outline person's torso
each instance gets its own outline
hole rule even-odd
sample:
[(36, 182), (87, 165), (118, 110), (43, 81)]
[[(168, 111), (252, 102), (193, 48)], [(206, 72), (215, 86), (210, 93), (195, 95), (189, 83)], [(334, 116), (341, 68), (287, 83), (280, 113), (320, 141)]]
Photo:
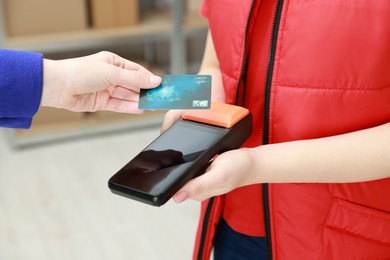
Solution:
[[(228, 103), (235, 103), (238, 88), (245, 86), (245, 106), (249, 108), (254, 116), (254, 133), (245, 145), (251, 147), (265, 143), (274, 143), (336, 135), (376, 126), (390, 121), (390, 1), (297, 1), (277, 1), (282, 6), (279, 19), (274, 20), (277, 8), (268, 1), (214, 1), (206, 1), (210, 27), (221, 70)], [(342, 184), (276, 184), (267, 186), (268, 191), (266, 199), (269, 204), (271, 237), (274, 259), (290, 259), (296, 257), (303, 259), (346, 259), (353, 257), (383, 259), (390, 256), (390, 204), (387, 199), (390, 194), (390, 178), (366, 183)], [(254, 205), (248, 202), (254, 196), (261, 197), (260, 189), (243, 188), (225, 196), (225, 211), (237, 216), (226, 220), (239, 232), (248, 233), (245, 229), (240, 230), (240, 222), (248, 220)], [(273, 34), (277, 38), (272, 54), (271, 39), (257, 38)], [(242, 71), (245, 60), (245, 52), (249, 52), (246, 78)], [(258, 213), (259, 221), (253, 228), (261, 232), (262, 216)], [(272, 6), (272, 15), (259, 15)], [(263, 28), (247, 26), (249, 16), (254, 24)], [(259, 52), (252, 51), (257, 44)], [(347, 244), (352, 251), (344, 250)], [(265, 123), (266, 134), (262, 131)], [(256, 208), (261, 210), (261, 203)], [(275, 20), (277, 27), (274, 33)]]

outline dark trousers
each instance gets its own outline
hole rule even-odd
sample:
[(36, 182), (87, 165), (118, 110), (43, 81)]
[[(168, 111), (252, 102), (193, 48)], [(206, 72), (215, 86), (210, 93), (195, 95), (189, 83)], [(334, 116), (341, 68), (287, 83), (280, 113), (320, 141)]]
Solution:
[(222, 219), (218, 225), (216, 233), (214, 240), (214, 260), (262, 260), (266, 260), (266, 241), (265, 237), (255, 237), (242, 234), (235, 231)]

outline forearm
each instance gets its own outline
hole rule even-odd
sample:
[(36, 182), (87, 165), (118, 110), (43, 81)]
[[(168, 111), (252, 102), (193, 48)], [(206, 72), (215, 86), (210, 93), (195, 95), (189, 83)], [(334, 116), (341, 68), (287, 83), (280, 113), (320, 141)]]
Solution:
[(251, 182), (262, 183), (304, 183), (308, 182), (315, 183), (338, 183), (370, 181), (390, 177), (390, 122), (380, 126), (364, 130), (336, 136), (310, 140), (297, 141), (261, 146), (250, 150), (255, 166), (253, 169)]
[(207, 75), (211, 75), (212, 77), (212, 91), (211, 96), (213, 101), (225, 102), (225, 97), (222, 80), (221, 74), (219, 68), (216, 68), (208, 67), (201, 70), (200, 70), (198, 74)]
[(225, 93), (224, 93), (222, 77), (221, 72), (219, 66), (218, 58), (217, 58), (213, 42), (210, 32), (209, 32), (207, 37), (204, 55), (202, 61), (198, 75), (199, 74), (207, 74), (212, 76), (212, 100), (221, 102), (225, 102)]

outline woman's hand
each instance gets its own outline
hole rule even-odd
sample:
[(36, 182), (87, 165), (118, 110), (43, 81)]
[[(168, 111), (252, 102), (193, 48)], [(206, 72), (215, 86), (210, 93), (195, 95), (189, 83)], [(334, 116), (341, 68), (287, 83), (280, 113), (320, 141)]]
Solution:
[(251, 184), (256, 182), (255, 167), (256, 160), (253, 157), (251, 149), (247, 148), (243, 148), (226, 152), (216, 157), (212, 163), (206, 171), (206, 173), (190, 181), (173, 196), (174, 201), (178, 203), (188, 199), (193, 199), (201, 201), (214, 196), (224, 194), (229, 192), (236, 188)]
[(115, 54), (108, 52), (100, 52), (93, 55), (78, 58), (55, 61), (44, 59), (44, 78), (43, 91), (41, 105), (65, 109), (78, 112), (87, 111), (107, 110), (117, 112), (138, 114), (144, 112), (138, 109), (139, 93), (141, 89), (153, 88), (158, 86), (161, 82), (161, 78), (156, 76), (140, 65), (125, 59)]
[(173, 198), (177, 203), (189, 198), (199, 200), (203, 200), (216, 195), (224, 194), (236, 188), (251, 184), (264, 183), (350, 183), (379, 180), (390, 177), (390, 140), (389, 136), (390, 130), (390, 122), (382, 125), (344, 134), (321, 138), (293, 141), (259, 146), (254, 148), (243, 148), (226, 152), (217, 157), (207, 170), (205, 174), (188, 182)]

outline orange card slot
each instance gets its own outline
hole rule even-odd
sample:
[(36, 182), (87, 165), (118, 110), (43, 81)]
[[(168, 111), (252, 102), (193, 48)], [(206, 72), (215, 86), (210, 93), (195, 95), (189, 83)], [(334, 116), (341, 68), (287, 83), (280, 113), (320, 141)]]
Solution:
[(214, 125), (223, 127), (230, 128), (247, 115), (249, 114), (249, 110), (245, 108), (233, 105), (217, 102), (212, 102), (210, 110), (192, 110), (185, 112), (182, 116), (183, 119), (193, 121)]

